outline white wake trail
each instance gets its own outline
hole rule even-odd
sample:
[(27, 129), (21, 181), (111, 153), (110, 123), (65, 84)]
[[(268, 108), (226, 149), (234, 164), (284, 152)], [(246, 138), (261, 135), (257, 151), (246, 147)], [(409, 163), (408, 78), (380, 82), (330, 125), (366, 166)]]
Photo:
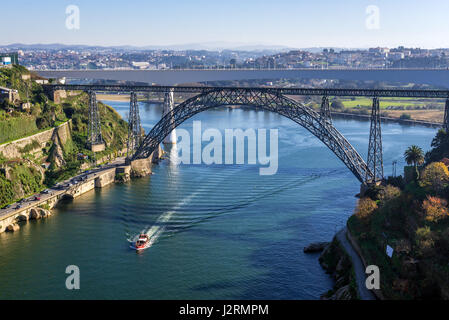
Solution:
[[(144, 228), (141, 232), (141, 234), (145, 234), (149, 236), (150, 240), (146, 248), (148, 248), (157, 241), (157, 240), (162, 234), (165, 229), (165, 227), (173, 215), (181, 208), (192, 201), (195, 197), (204, 191), (206, 191), (215, 186), (219, 184), (228, 178), (232, 175), (244, 169), (239, 169), (241, 170), (231, 171), (233, 172), (229, 175), (224, 176), (213, 184), (209, 184), (205, 187), (199, 188), (194, 192), (185, 198), (169, 211), (166, 212), (159, 216), (154, 225)], [(135, 243), (140, 235), (138, 234), (130, 241), (131, 242)]]
[(165, 229), (165, 224), (169, 221), (173, 214), (175, 214), (178, 209), (187, 204), (195, 197), (205, 189), (200, 189), (185, 198), (178, 204), (169, 211), (165, 212), (160, 216), (158, 218), (153, 226), (144, 228), (143, 230), (132, 239), (130, 239), (127, 241), (134, 243), (136, 242), (140, 234), (146, 234), (151, 239), (145, 248), (151, 247), (161, 235)]

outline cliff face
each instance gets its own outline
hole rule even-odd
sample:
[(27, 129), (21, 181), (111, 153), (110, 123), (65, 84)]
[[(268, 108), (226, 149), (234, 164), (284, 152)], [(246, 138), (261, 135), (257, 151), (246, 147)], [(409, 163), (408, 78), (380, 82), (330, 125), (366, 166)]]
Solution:
[(34, 156), (42, 156), (43, 154), (42, 150), (57, 139), (60, 145), (64, 145), (71, 137), (71, 119), (57, 127), (49, 129), (31, 136), (0, 145), (0, 153), (7, 159), (19, 158), (26, 154), (30, 154)]
[[(31, 74), (24, 68), (19, 66), (6, 70), (0, 69), (0, 85), (18, 90), (18, 97), (15, 102), (4, 101), (0, 103), (0, 144), (0, 172), (0, 207), (18, 200), (77, 174), (80, 169), (87, 169), (92, 165), (94, 158), (106, 161), (123, 154), (127, 138), (127, 124), (114, 109), (99, 102), (99, 108), (103, 138), (106, 146), (105, 150), (94, 155), (87, 147), (88, 101), (87, 94), (80, 92), (58, 92), (57, 101), (51, 101), (44, 93), (42, 87), (23, 75)], [(22, 102), (30, 103), (26, 110), (20, 107)]]

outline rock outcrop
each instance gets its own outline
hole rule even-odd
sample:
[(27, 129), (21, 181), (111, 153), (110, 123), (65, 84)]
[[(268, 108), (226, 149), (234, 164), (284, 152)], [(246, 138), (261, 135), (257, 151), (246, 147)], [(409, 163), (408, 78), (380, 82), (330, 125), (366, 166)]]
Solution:
[(321, 265), (332, 277), (335, 281), (333, 289), (321, 296), (321, 299), (326, 300), (350, 300), (357, 299), (357, 292), (355, 288), (352, 284), (353, 272), (352, 264), (350, 259), (348, 256), (340, 246), (338, 241), (335, 237), (332, 242), (325, 247), (319, 258), (319, 261)]
[(42, 148), (43, 148), (54, 139), (55, 134), (59, 136), (59, 139), (62, 144), (66, 143), (67, 139), (71, 138), (71, 119), (69, 121), (60, 125), (59, 127), (50, 129), (44, 131), (28, 137), (16, 140), (12, 142), (4, 144), (0, 146), (0, 153), (2, 153), (4, 157), (8, 159), (21, 158), (23, 155), (23, 150), (28, 148), (26, 146), (34, 146), (26, 152), (35, 155), (42, 155)]
[(55, 131), (52, 137), (53, 147), (51, 150), (51, 153), (49, 157), (50, 161), (57, 167), (61, 167), (65, 165), (67, 163), (66, 162), (64, 158), (63, 148), (62, 150), (60, 139), (57, 133), (57, 131)]
[(311, 253), (320, 252), (324, 250), (329, 244), (329, 242), (315, 242), (317, 243), (312, 243), (305, 247), (304, 247), (303, 251), (306, 253)]

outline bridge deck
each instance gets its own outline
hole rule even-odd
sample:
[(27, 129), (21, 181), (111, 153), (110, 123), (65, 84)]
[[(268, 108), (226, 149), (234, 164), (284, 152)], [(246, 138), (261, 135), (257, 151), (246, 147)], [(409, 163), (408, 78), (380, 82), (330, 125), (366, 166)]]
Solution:
[(221, 87), (199, 86), (169, 86), (147, 85), (93, 85), (71, 84), (55, 84), (53, 85), (44, 85), (45, 88), (53, 90), (96, 91), (123, 92), (143, 92), (147, 93), (151, 92), (160, 93), (166, 92), (171, 89), (178, 93), (203, 93), (213, 91), (246, 91), (248, 92), (261, 91), (273, 94), (312, 96), (353, 96), (376, 97), (400, 97), (423, 98), (434, 98), (449, 99), (449, 90), (426, 90), (404, 89), (338, 89), (304, 88), (289, 88), (267, 87)]
[(57, 70), (45, 70), (37, 71), (39, 75), (48, 78), (92, 79), (103, 80), (109, 80), (130, 81), (163, 85), (170, 85), (211, 81), (247, 80), (294, 79), (334, 79), (350, 81), (363, 81), (394, 82), (406, 84), (412, 83), (419, 84), (426, 84), (440, 87), (449, 88), (449, 69), (350, 69), (346, 68), (338, 69), (324, 69), (307, 68), (303, 69), (224, 69), (215, 70), (210, 69), (180, 70), (176, 69), (164, 70)]

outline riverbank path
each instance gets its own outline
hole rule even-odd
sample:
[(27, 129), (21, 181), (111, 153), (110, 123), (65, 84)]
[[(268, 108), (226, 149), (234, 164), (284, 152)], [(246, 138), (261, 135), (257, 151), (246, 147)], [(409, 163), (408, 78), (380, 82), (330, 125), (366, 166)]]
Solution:
[(365, 268), (362, 261), (360, 257), (354, 249), (349, 241), (346, 236), (347, 228), (345, 227), (339, 231), (336, 235), (337, 238), (344, 249), (351, 258), (354, 269), (356, 279), (357, 289), (359, 296), (360, 300), (376, 300), (376, 298), (372, 292), (366, 288), (365, 282), (366, 278)]

